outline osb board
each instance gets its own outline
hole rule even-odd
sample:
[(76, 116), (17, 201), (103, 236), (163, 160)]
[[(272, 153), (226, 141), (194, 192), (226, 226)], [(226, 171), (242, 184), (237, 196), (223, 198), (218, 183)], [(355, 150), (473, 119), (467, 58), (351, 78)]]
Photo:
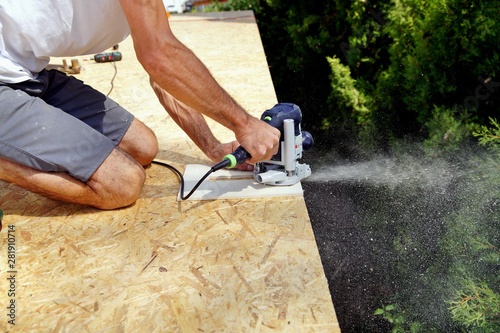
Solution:
[[(134, 206), (115, 211), (106, 211), (53, 201), (10, 184), (0, 183), (0, 207), (4, 212), (0, 252), (0, 302), (4, 312), (0, 318), (0, 331), (27, 332), (340, 332), (303, 197), (291, 197), (232, 200), (176, 202), (178, 182), (174, 174), (164, 167), (154, 165), (147, 170), (147, 180), (140, 198)], [(171, 16), (173, 32), (199, 55), (219, 81), (247, 110), (256, 115), (277, 102), (255, 22), (250, 12), (240, 12), (237, 17), (214, 20), (207, 16)], [(147, 78), (133, 55), (131, 39), (119, 45), (124, 59), (117, 63), (118, 71), (111, 96), (154, 129), (160, 142), (160, 158), (180, 168), (189, 163), (210, 163), (168, 117), (149, 88)], [(82, 57), (80, 62), (84, 68), (79, 78), (107, 93), (114, 70), (112, 64), (97, 64)], [(7, 261), (8, 247), (7, 230), (10, 225), (15, 227), (15, 297), (7, 295), (9, 287)], [(13, 299), (16, 305), (15, 327), (9, 324), (7, 307)], [(214, 125), (217, 135), (224, 139), (232, 139), (231, 132)]]

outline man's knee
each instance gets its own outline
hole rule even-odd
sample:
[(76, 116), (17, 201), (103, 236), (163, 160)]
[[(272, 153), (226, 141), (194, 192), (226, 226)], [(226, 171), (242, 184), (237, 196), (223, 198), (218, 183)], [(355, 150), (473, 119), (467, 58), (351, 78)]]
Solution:
[(122, 157), (116, 158), (117, 152), (115, 149), (108, 159), (97, 170), (87, 183), (97, 195), (97, 199), (94, 206), (101, 209), (115, 209), (125, 207), (133, 204), (139, 197), (146, 179), (145, 171), (141, 165), (121, 152)]
[(143, 140), (142, 147), (142, 154), (141, 159), (143, 160), (138, 160), (139, 163), (143, 166), (150, 164), (157, 155), (158, 154), (159, 146), (158, 141), (155, 134), (154, 133), (151, 129), (147, 128), (148, 132), (145, 136)]
[(111, 204), (117, 206), (112, 208), (118, 208), (125, 207), (131, 205), (137, 201), (140, 196), (143, 186), (145, 182), (146, 178), (145, 172), (142, 166), (137, 166), (131, 170), (127, 170), (124, 174), (124, 179), (125, 179), (115, 195), (116, 200)]
[(158, 152), (158, 142), (156, 136), (152, 130), (144, 124), (135, 118), (119, 146), (143, 166), (149, 165), (156, 156)]

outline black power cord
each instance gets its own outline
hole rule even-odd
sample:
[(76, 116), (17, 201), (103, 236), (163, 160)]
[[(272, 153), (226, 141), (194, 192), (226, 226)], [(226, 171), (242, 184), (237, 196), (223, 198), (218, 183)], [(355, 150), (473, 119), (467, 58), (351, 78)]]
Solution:
[(198, 181), (190, 192), (186, 195), (184, 195), (184, 191), (185, 183), (184, 178), (182, 174), (178, 169), (171, 165), (166, 163), (155, 160), (151, 161), (153, 163), (164, 166), (168, 168), (174, 172), (179, 178), (181, 184), (180, 191), (180, 198), (183, 200), (187, 200), (196, 190), (210, 174), (225, 167), (230, 166), (231, 162), (230, 160), (225, 158), (220, 162), (214, 166)]
[(158, 164), (166, 167), (176, 173), (179, 178), (181, 183), (180, 194), (180, 198), (183, 200), (187, 200), (201, 184), (210, 174), (221, 169), (226, 168), (234, 168), (235, 166), (244, 162), (252, 156), (242, 147), (240, 145), (235, 151), (223, 157), (222, 161), (213, 166), (196, 184), (190, 192), (184, 197), (184, 189), (185, 183), (184, 178), (181, 172), (177, 169), (171, 165), (164, 162), (153, 160), (152, 163)]

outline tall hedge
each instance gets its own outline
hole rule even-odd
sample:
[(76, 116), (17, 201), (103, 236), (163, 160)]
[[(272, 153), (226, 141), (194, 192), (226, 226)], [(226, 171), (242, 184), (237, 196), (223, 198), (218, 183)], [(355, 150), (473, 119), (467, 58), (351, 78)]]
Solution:
[[(489, 117), (498, 118), (500, 105), (498, 66), (500, 62), (500, 1), (470, 0), (384, 0), (380, 1), (348, 0), (231, 0), (229, 9), (253, 9), (256, 14), (271, 72), (279, 100), (294, 102), (300, 105), (304, 113), (304, 123), (311, 129), (325, 133), (324, 142), (329, 137), (350, 137), (362, 134), (382, 142), (411, 135), (438, 145), (459, 142), (478, 126), (486, 124)], [(364, 96), (366, 109), (360, 122), (358, 101), (348, 101), (354, 96)], [(342, 65), (349, 71), (341, 70), (347, 78), (338, 77)], [(342, 85), (351, 79), (350, 92)], [(342, 89), (346, 95), (338, 95)]]

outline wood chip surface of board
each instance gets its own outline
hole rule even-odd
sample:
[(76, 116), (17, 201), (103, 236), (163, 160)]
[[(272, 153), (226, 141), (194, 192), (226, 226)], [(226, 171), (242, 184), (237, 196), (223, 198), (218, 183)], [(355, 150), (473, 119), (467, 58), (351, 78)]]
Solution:
[[(139, 200), (131, 207), (114, 211), (100, 211), (92, 208), (58, 202), (29, 192), (14, 185), (0, 182), (0, 206), (4, 214), (0, 253), (1, 268), (0, 289), (0, 332), (340, 332), (303, 197), (291, 197), (177, 202), (178, 178), (163, 166), (154, 165), (147, 169), (147, 180)], [(170, 16), (171, 26), (176, 36), (197, 54), (219, 82), (244, 108), (257, 117), (277, 102), (257, 26), (251, 11), (226, 13)], [(160, 145), (159, 158), (181, 169), (187, 164), (212, 164), (162, 109), (148, 83), (148, 77), (137, 61), (130, 38), (119, 45), (124, 60), (116, 63), (117, 73), (110, 96), (132, 112), (155, 131)], [(115, 69), (111, 63), (96, 63), (88, 57), (78, 57), (81, 68), (78, 78), (107, 94)], [(15, 227), (15, 301), (16, 307), (15, 326), (8, 323), (9, 281), (7, 229), (10, 225)], [(217, 124), (209, 122), (221, 141), (233, 140), (233, 133)], [(62, 59), (54, 58), (51, 62), (62, 63)]]

